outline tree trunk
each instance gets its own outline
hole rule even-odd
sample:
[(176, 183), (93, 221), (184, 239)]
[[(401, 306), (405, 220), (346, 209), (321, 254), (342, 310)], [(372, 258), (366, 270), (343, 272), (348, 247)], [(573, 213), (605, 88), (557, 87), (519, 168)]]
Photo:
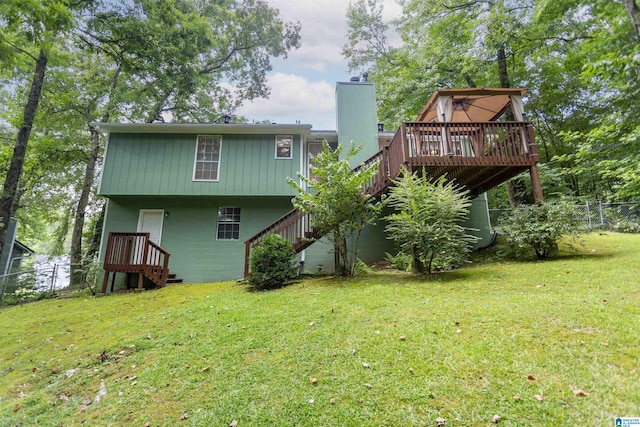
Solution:
[[(82, 259), (82, 237), (85, 218), (85, 213), (88, 203), (91, 190), (95, 177), (95, 170), (100, 149), (100, 136), (96, 129), (89, 124), (92, 120), (91, 113), (88, 109), (86, 117), (91, 137), (90, 153), (86, 163), (85, 174), (79, 200), (77, 204), (71, 241), (71, 254), (70, 254), (72, 269), (70, 280), (70, 285), (79, 284), (82, 279), (82, 267), (84, 267)], [(107, 106), (106, 111), (101, 119), (102, 122), (108, 122), (110, 117), (110, 112), (109, 105), (118, 82), (121, 71), (119, 66), (111, 80), (110, 85), (109, 102)], [(100, 219), (104, 220), (104, 206)]]
[(3, 250), (7, 231), (11, 216), (15, 213), (17, 206), (16, 200), (17, 196), (19, 182), (23, 168), (27, 147), (41, 95), (42, 88), (48, 60), (47, 54), (42, 48), (36, 61), (33, 76), (27, 102), (24, 109), (22, 123), (17, 136), (11, 161), (9, 168), (7, 172), (2, 195), (0, 199), (0, 253)]
[(630, 17), (631, 21), (635, 28), (636, 36), (640, 42), (640, 8), (637, 3), (637, 0), (626, 0), (625, 5)]
[(89, 156), (87, 160), (84, 179), (78, 203), (76, 209), (71, 244), (71, 270), (70, 285), (76, 285), (81, 283), (82, 279), (82, 244), (83, 230), (85, 219), (85, 212), (94, 180), (95, 170), (100, 148), (100, 135), (94, 127), (90, 127), (91, 137), (91, 147)]
[(85, 265), (87, 265), (91, 262), (98, 252), (100, 246), (104, 222), (104, 218), (106, 213), (106, 202), (103, 204), (97, 219), (96, 219), (94, 227), (92, 231), (92, 235), (91, 240), (87, 249), (85, 256)]
[[(508, 73), (506, 51), (504, 45), (501, 45), (497, 51), (497, 60), (499, 72), (499, 76), (500, 84), (502, 88), (509, 88), (511, 87)], [(513, 180), (511, 180), (506, 182), (506, 187), (509, 203), (511, 208), (515, 208), (517, 205), (521, 204), (521, 200), (517, 195)]]
[(415, 274), (423, 274), (424, 272), (424, 266), (418, 254), (417, 248), (413, 247), (412, 250), (412, 273)]

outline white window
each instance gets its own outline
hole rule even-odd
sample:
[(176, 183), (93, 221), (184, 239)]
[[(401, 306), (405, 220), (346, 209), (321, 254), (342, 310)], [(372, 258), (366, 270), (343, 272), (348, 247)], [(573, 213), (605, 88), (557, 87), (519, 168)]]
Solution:
[(293, 139), (292, 135), (276, 135), (275, 152), (275, 159), (292, 159), (292, 147)]
[(316, 181), (317, 177), (311, 172), (311, 166), (314, 166), (313, 160), (318, 154), (322, 152), (323, 148), (323, 143), (308, 143), (307, 147), (308, 147), (307, 167), (308, 175), (309, 179)]
[(219, 177), (219, 168), (222, 136), (198, 135), (197, 139), (193, 179), (195, 181), (218, 181)]
[(232, 207), (218, 207), (217, 228), (217, 240), (239, 240), (240, 215), (240, 208)]

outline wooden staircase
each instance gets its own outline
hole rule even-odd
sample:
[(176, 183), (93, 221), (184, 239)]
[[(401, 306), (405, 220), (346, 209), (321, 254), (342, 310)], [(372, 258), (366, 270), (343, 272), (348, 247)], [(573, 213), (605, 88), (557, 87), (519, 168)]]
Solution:
[[(426, 174), (432, 181), (444, 175), (468, 189), (470, 196), (474, 197), (497, 186), (524, 171), (529, 170), (535, 199), (542, 200), (542, 192), (536, 164), (538, 159), (532, 124), (528, 122), (506, 121), (485, 122), (412, 122), (402, 123), (390, 143), (354, 170), (378, 163), (378, 172), (363, 188), (363, 192), (377, 197), (388, 190), (403, 168), (415, 173)], [(281, 235), (291, 242), (295, 252), (299, 253), (321, 237), (320, 233), (312, 228), (309, 214), (293, 209), (253, 236), (245, 242), (245, 255), (244, 276), (249, 276), (249, 261), (252, 249), (260, 244), (266, 235), (271, 233)]]
[(183, 279), (178, 279), (175, 274), (169, 272), (168, 265), (170, 253), (149, 239), (150, 233), (109, 232), (103, 267), (105, 271), (103, 282), (102, 293), (106, 293), (108, 284), (109, 274), (112, 274), (111, 291), (113, 293), (116, 273), (138, 274), (138, 281), (137, 290), (143, 290), (145, 278), (152, 282), (155, 286), (162, 287), (169, 283), (181, 283)]

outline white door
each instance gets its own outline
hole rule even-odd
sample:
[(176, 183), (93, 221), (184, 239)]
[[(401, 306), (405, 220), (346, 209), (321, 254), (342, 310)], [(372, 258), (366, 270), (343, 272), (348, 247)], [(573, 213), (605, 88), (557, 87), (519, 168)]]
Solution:
[(146, 232), (150, 233), (150, 240), (158, 245), (161, 245), (161, 240), (164, 214), (164, 210), (140, 210), (137, 232)]

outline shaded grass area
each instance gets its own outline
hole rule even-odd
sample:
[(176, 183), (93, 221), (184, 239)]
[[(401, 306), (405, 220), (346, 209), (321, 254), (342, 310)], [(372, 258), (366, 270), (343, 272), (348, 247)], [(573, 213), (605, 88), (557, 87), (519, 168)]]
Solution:
[[(586, 236), (583, 247), (549, 262), (505, 262), (488, 252), (467, 268), (426, 278), (390, 271), (353, 279), (309, 278), (280, 290), (255, 294), (234, 283), (180, 285), (146, 293), (43, 301), (0, 311), (0, 425), (145, 425), (227, 425), (235, 419), (239, 425), (297, 426), (435, 425), (435, 418), (444, 417), (449, 425), (488, 426), (493, 415), (501, 416), (500, 425), (612, 425), (615, 416), (640, 416), (640, 339), (640, 235), (611, 234)], [(107, 394), (96, 403), (102, 381)], [(587, 396), (573, 395), (580, 388)]]

